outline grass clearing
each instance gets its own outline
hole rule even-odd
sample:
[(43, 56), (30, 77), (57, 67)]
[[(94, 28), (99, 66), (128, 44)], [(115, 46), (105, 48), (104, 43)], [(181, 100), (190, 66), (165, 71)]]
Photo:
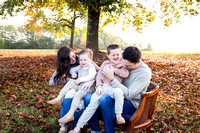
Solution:
[[(56, 97), (61, 87), (57, 88), (48, 86), (48, 82), (56, 67), (56, 50), (0, 50), (0, 82), (1, 80), (0, 89), (0, 132), (4, 133), (11, 132), (58, 132), (59, 126), (57, 121), (60, 116), (60, 107), (56, 106), (47, 105), (45, 101)], [(199, 53), (169, 53), (143, 52), (142, 60), (149, 65), (152, 71), (152, 82), (156, 83), (160, 86), (160, 90), (156, 105), (155, 111), (153, 117), (152, 131), (159, 132), (198, 132), (200, 123), (199, 119), (200, 97), (200, 76), (200, 58)], [(94, 61), (99, 65), (101, 65), (102, 61), (106, 59), (105, 53), (100, 53), (94, 56)], [(84, 129), (83, 131), (87, 133), (89, 130)], [(101, 126), (102, 131), (104, 131), (103, 126)], [(116, 132), (122, 132), (117, 130)]]

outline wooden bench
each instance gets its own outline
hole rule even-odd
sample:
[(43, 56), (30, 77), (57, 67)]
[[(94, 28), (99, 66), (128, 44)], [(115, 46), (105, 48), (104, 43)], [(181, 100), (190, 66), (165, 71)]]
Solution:
[(143, 94), (142, 93), (142, 98), (136, 111), (131, 117), (130, 115), (129, 121), (124, 124), (120, 125), (116, 125), (119, 129), (124, 130), (128, 133), (134, 133), (135, 130), (138, 130), (146, 128), (146, 132), (149, 133), (150, 133), (150, 127), (153, 113), (157, 97), (159, 90), (159, 86), (151, 82), (147, 89), (147, 92)]

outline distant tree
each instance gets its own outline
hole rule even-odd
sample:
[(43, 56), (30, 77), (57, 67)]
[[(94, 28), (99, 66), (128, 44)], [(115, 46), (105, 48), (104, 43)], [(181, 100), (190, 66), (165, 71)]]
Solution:
[(30, 49), (28, 47), (29, 45), (26, 41), (25, 39), (21, 39), (17, 41), (12, 45), (14, 46), (13, 49)]
[(54, 38), (50, 37), (43, 36), (39, 36), (37, 40), (37, 44), (40, 46), (37, 48), (42, 49), (52, 49), (56, 48), (56, 43)]
[(6, 25), (4, 26), (0, 26), (0, 37), (2, 41), (0, 42), (2, 43), (1, 46), (2, 47), (6, 49), (11, 49), (13, 48), (13, 44), (14, 44), (16, 40), (17, 32), (14, 26), (12, 25)]
[(0, 36), (0, 49), (4, 49), (4, 42), (2, 38)]
[(151, 44), (149, 42), (146, 47), (147, 48), (140, 49), (143, 51), (152, 51), (153, 49)]
[(127, 48), (127, 43), (126, 43), (119, 37), (114, 36), (109, 33), (105, 32), (101, 31), (103, 32), (100, 32), (99, 39), (99, 49), (102, 50), (106, 50), (108, 45), (112, 44), (116, 44), (120, 45), (120, 46), (123, 50), (126, 46)]
[(37, 41), (37, 37), (34, 32), (30, 31), (29, 31), (25, 33), (26, 39), (26, 41), (28, 45), (25, 47), (28, 49), (35, 49), (39, 48), (39, 45)]
[(0, 49), (4, 49), (4, 45), (3, 34), (3, 26), (0, 25)]
[(136, 48), (142, 49), (142, 44), (140, 43), (136, 43), (132, 45), (136, 47), (138, 47)]
[(104, 50), (106, 49), (108, 45), (115, 43), (118, 43), (116, 41), (116, 37), (115, 37), (112, 35), (108, 33), (102, 31), (101, 33), (100, 31), (99, 40), (100, 43), (99, 44), (99, 49)]
[(148, 51), (152, 51), (153, 49), (151, 44), (149, 43), (148, 42), (147, 49)]

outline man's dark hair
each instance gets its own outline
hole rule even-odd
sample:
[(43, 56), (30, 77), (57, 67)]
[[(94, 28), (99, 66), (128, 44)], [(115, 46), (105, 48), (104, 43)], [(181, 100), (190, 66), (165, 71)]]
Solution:
[(126, 48), (123, 53), (123, 59), (125, 59), (133, 63), (137, 63), (141, 58), (141, 52), (138, 48), (133, 46), (130, 46)]
[(110, 50), (116, 49), (120, 49), (120, 46), (117, 44), (110, 44), (107, 48), (107, 54), (109, 55), (110, 54)]

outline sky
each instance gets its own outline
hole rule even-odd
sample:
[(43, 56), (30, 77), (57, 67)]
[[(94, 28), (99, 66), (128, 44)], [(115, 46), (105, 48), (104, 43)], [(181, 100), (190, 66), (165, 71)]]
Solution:
[(117, 28), (115, 27), (110, 25), (107, 29), (106, 27), (105, 30), (116, 36), (119, 36), (123, 38), (125, 42), (140, 43), (142, 43), (145, 47), (149, 42), (153, 47), (154, 51), (178, 52), (200, 52), (200, 40), (199, 36), (200, 28), (200, 14), (199, 16), (190, 18), (185, 18), (184, 22), (178, 23), (172, 24), (172, 25), (168, 27), (164, 27), (163, 22), (162, 20), (157, 20), (151, 24), (143, 29), (142, 33), (138, 33), (134, 31), (130, 28), (123, 32), (121, 26), (118, 26), (121, 28)]
[[(125, 42), (130, 43), (140, 43), (145, 47), (149, 42), (152, 46), (154, 51), (176, 52), (200, 52), (200, 37), (199, 39), (200, 26), (199, 21), (200, 23), (200, 15), (194, 17), (190, 18), (189, 17), (185, 17), (183, 22), (179, 23), (172, 24), (172, 25), (168, 27), (164, 27), (163, 22), (163, 20), (157, 19), (153, 22), (147, 27), (143, 28), (143, 32), (142, 33), (138, 33), (130, 28), (126, 29), (126, 31), (122, 31), (122, 23), (120, 23), (114, 26), (110, 24), (106, 27), (102, 28), (107, 32), (111, 33), (112, 35), (117, 36), (123, 39)], [(0, 25), (6, 25), (10, 24), (15, 26), (16, 27), (17, 27), (26, 23), (27, 18), (24, 17), (24, 13), (18, 13), (16, 17), (10, 17), (6, 20), (1, 20), (0, 18)]]

